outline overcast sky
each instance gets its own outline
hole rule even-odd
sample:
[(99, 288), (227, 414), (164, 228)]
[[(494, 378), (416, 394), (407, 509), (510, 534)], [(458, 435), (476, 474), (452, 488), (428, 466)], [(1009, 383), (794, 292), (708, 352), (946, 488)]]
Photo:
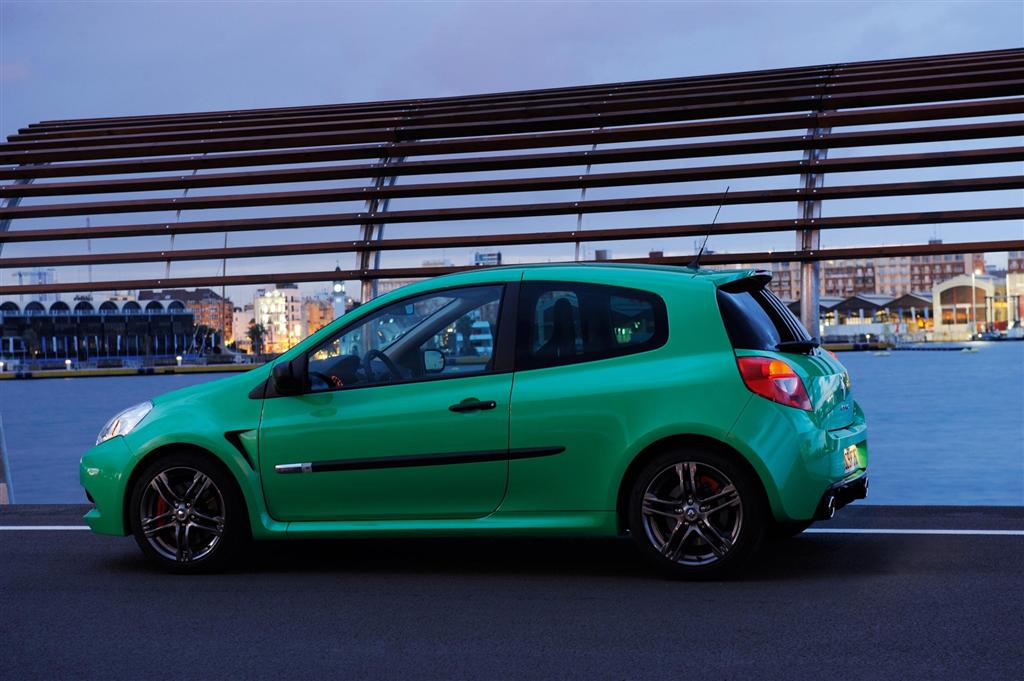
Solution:
[[(1024, 2), (878, 2), (557, 3), (149, 2), (22, 2), (0, 0), (0, 131), (5, 136), (31, 122), (47, 119), (316, 104), (394, 98), (426, 97), (658, 78), (1024, 46)], [(1021, 238), (1020, 224), (983, 225), (973, 238)], [(992, 205), (1020, 205), (1020, 192), (994, 198)], [(934, 232), (952, 241), (959, 236), (952, 226)], [(930, 235), (911, 231), (907, 243)], [(24, 254), (11, 246), (3, 255)], [(830, 245), (857, 242), (840, 238)]]

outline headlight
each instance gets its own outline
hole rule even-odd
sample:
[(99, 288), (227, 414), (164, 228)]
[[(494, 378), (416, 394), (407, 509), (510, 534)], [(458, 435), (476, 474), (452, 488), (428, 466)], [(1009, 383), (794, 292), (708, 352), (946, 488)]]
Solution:
[(128, 408), (114, 416), (101, 430), (96, 440), (97, 445), (111, 438), (129, 433), (140, 423), (151, 410), (153, 406), (151, 402), (147, 401)]

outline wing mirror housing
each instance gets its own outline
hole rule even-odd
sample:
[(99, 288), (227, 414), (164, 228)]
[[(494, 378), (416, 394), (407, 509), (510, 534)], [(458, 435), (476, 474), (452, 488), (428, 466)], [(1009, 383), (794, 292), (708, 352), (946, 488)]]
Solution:
[(423, 365), (425, 373), (432, 374), (442, 373), (446, 365), (446, 361), (444, 353), (435, 349), (428, 349), (423, 351)]
[(275, 391), (282, 395), (295, 395), (304, 393), (309, 390), (308, 361), (307, 354), (303, 354), (288, 362), (282, 362), (275, 365), (272, 371), (272, 379)]

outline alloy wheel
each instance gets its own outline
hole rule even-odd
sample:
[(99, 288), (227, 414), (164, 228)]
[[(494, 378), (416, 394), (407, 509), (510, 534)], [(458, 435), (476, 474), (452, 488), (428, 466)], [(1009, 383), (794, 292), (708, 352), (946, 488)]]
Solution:
[(221, 542), (225, 528), (224, 521), (225, 505), (223, 496), (211, 477), (195, 468), (181, 466), (161, 470), (149, 480), (141, 495), (139, 513), (142, 533), (150, 546), (162, 557), (178, 563), (188, 563), (201, 560), (211, 554)]
[(706, 463), (694, 461), (683, 461), (668, 466), (655, 475), (644, 491), (641, 510), (643, 528), (653, 547), (666, 559), (674, 563), (689, 566), (709, 565), (725, 558), (736, 544), (743, 524), (743, 503), (736, 485), (719, 469)]

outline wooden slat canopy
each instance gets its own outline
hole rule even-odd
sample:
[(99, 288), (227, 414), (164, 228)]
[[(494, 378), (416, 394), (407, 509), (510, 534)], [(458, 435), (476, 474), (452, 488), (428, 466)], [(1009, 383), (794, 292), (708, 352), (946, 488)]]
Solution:
[[(901, 170), (893, 181), (735, 190), (724, 199), (725, 205), (764, 205), (949, 194), (961, 195), (964, 209), (804, 218), (724, 222), (714, 227), (721, 234), (984, 222), (1007, 223), (1006, 239), (983, 242), (709, 255), (705, 263), (761, 262), (1024, 249), (1021, 228), (1024, 206), (996, 207), (970, 197), (1024, 189), (1024, 145), (980, 142), (1024, 136), (1024, 48), (994, 51), (471, 96), (264, 109), (41, 121), (19, 129), (0, 149), (0, 250), (7, 244), (40, 244), (30, 256), (0, 257), (0, 268), (56, 267), (192, 261), (220, 262), (299, 255), (356, 254), (360, 264), (342, 274), (360, 280), (425, 276), (457, 268), (377, 268), (369, 255), (382, 252), (694, 237), (707, 232), (707, 224), (652, 224), (643, 218), (647, 211), (718, 205), (722, 192), (659, 190), (661, 184)], [(269, 268), (230, 275), (225, 270), (208, 276), (82, 281), (16, 286), (0, 281), (0, 294), (90, 291), (161, 286), (206, 286), (330, 280), (337, 273)], [(162, 236), (263, 231), (271, 243), (217, 248), (132, 248), (133, 239)], [(562, 224), (509, 232), (504, 221), (601, 213), (628, 213), (622, 226), (567, 230)], [(111, 252), (50, 253), (42, 243), (116, 239), (127, 247)], [(294, 242), (289, 229), (360, 226), (359, 238)], [(443, 224), (490, 220), (487, 234), (444, 235)], [(516, 200), (517, 194), (580, 191), (579, 200)], [(381, 225), (416, 224), (423, 235), (382, 238)], [(923, 179), (921, 169), (963, 169), (956, 179)], [(429, 207), (391, 210), (389, 200), (425, 199)], [(622, 190), (612, 198), (583, 198), (585, 190), (595, 189)], [(854, 148), (855, 155), (825, 158), (817, 151)], [(895, 147), (909, 144), (936, 145), (911, 154)], [(1012, 171), (984, 172), (988, 164), (1011, 164)], [(339, 210), (330, 204), (353, 202), (364, 208)], [(285, 215), (267, 208), (291, 205)]]

